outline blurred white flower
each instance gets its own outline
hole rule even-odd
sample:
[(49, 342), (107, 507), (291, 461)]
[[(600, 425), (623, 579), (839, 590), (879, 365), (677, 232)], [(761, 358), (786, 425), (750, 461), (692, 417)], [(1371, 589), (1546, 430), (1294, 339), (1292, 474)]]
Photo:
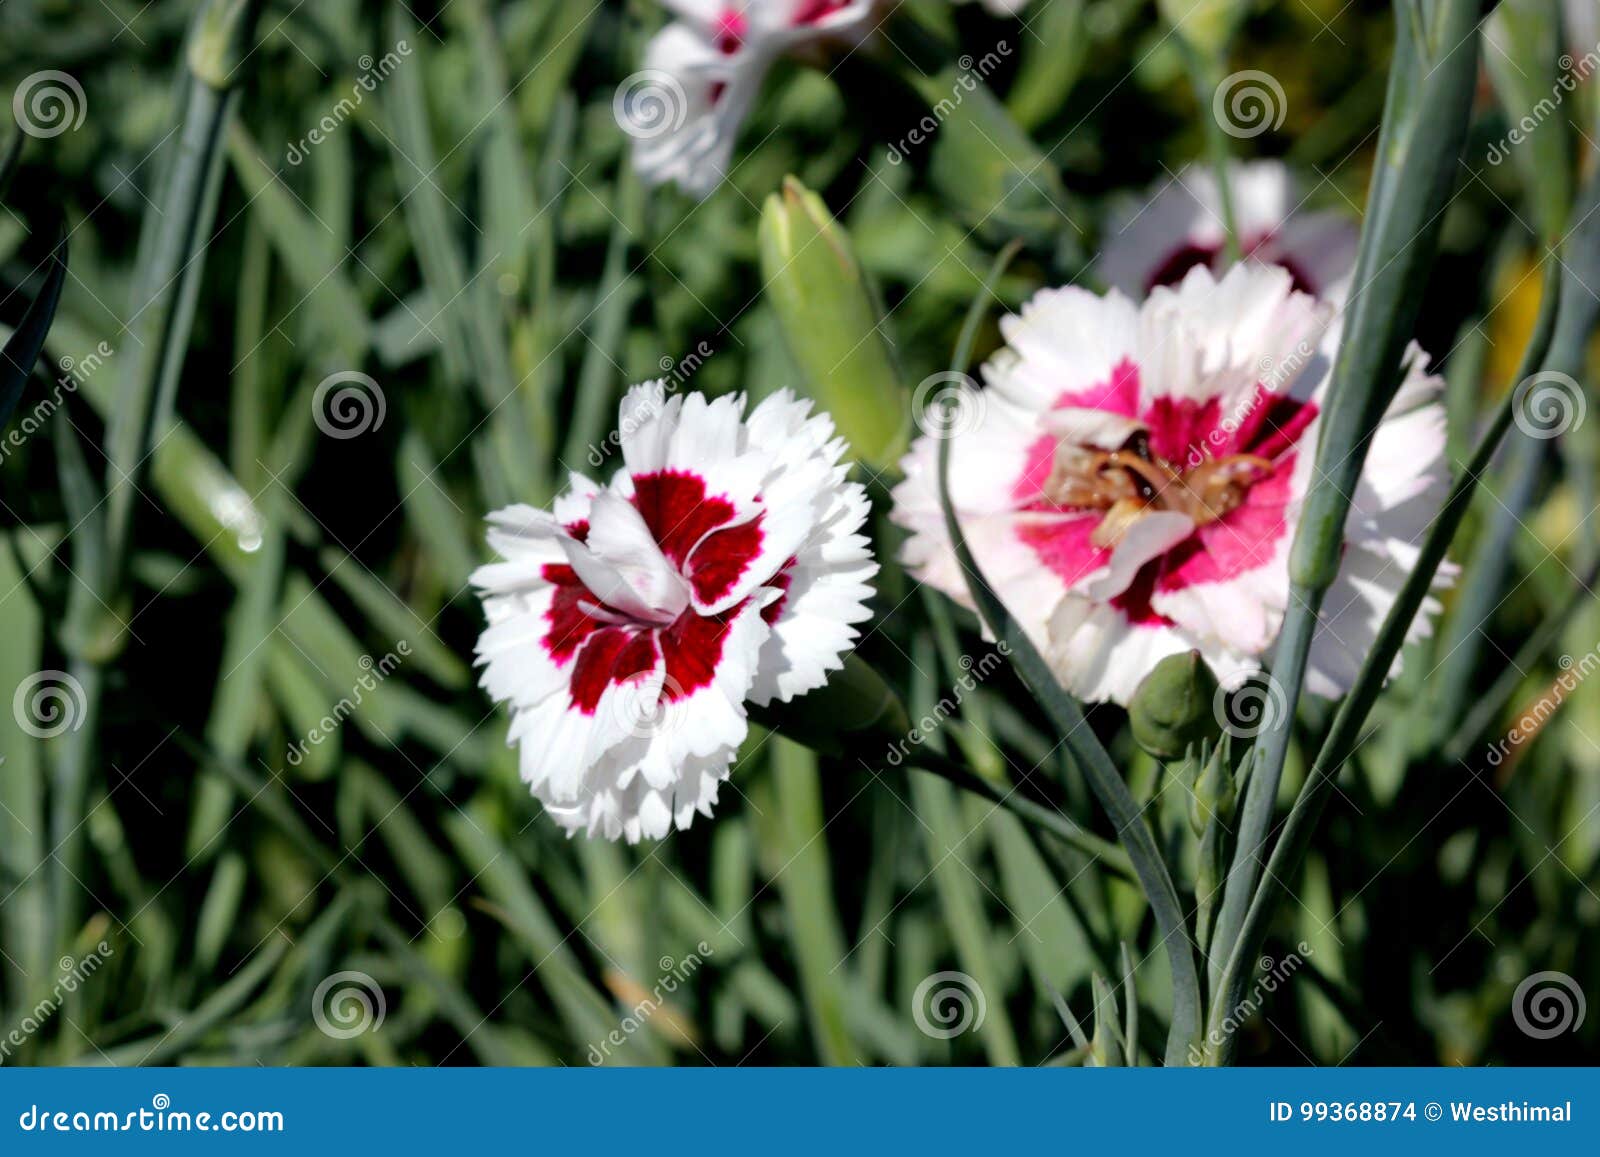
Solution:
[(1589, 53), (1600, 53), (1600, 4), (1593, 0), (1564, 0), (1564, 17), (1565, 29), (1573, 55), (1581, 59)]
[[(1175, 287), (1156, 287), (1141, 306), (1115, 291), (1103, 297), (1075, 288), (1042, 291), (1001, 326), (1008, 345), (983, 368), (987, 387), (979, 421), (952, 434), (951, 493), (967, 540), (986, 577), (1071, 691), (1084, 699), (1128, 702), (1142, 677), (1167, 655), (1199, 649), (1226, 684), (1255, 668), (1280, 629), (1290, 595), (1287, 557), (1312, 475), (1319, 414), (1331, 365), (1330, 306), (1293, 290), (1292, 275), (1277, 267), (1243, 263), (1219, 280), (1198, 265)], [(1448, 484), (1441, 380), (1426, 373), (1426, 356), (1412, 348), (1405, 380), (1375, 437), (1347, 523), (1343, 572), (1325, 600), (1306, 687), (1331, 697), (1347, 690), (1414, 560), (1422, 533), (1437, 512)], [(903, 556), (917, 576), (965, 603), (968, 595), (939, 513), (935, 439), (923, 437), (904, 460), (905, 480), (895, 491), (894, 520), (913, 532)], [(1413, 626), (1413, 638), (1428, 633), (1432, 599)]]
[(551, 513), (518, 504), (491, 514), (488, 540), (501, 559), (473, 573), (489, 622), (476, 647), (485, 689), (512, 710), (509, 742), (519, 746), (521, 777), (560, 825), (632, 842), (688, 827), (697, 811), (707, 816), (747, 729), (745, 702), (788, 700), (822, 685), (853, 645), (877, 567), (861, 529), (869, 507), (863, 487), (846, 480), (845, 447), (829, 418), (782, 390), (744, 416), (744, 397), (666, 396), (660, 382), (634, 387), (621, 405), (619, 428), (624, 465), (605, 487), (576, 474)]
[[(1099, 268), (1106, 283), (1139, 300), (1155, 286), (1177, 285), (1194, 266), (1205, 266), (1220, 276), (1226, 265), (1224, 218), (1216, 172), (1209, 165), (1192, 165), (1159, 185), (1142, 200), (1122, 204), (1107, 228)], [(1293, 275), (1295, 289), (1329, 300), (1343, 301), (1355, 260), (1360, 231), (1352, 217), (1335, 211), (1300, 212), (1303, 196), (1287, 166), (1271, 160), (1230, 165), (1230, 185), (1241, 250), (1248, 260), (1284, 267)]]
[(688, 192), (704, 197), (726, 176), (739, 130), (772, 64), (784, 55), (810, 55), (823, 47), (853, 46), (870, 31), (876, 0), (661, 0), (680, 18), (654, 37), (645, 51), (645, 73), (662, 76), (668, 110), (665, 127), (656, 132), (654, 118), (642, 131), (629, 126), (626, 112), (618, 114), (625, 130), (635, 137), (634, 160), (641, 178), (651, 185), (672, 181)]

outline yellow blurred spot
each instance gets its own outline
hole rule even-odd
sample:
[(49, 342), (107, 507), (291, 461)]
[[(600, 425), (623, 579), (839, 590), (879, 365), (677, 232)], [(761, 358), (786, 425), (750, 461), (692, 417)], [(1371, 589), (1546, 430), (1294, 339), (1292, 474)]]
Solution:
[(628, 975), (614, 970), (607, 970), (603, 977), (605, 985), (620, 1002), (634, 1011), (634, 1015), (642, 1022), (646, 1022), (661, 1035), (683, 1047), (698, 1048), (699, 1037), (692, 1023), (665, 1002), (659, 989), (653, 992), (645, 988)]
[(1493, 303), (1487, 322), (1487, 331), (1491, 346), (1486, 365), (1489, 390), (1497, 397), (1516, 384), (1514, 378), (1535, 325), (1541, 300), (1542, 273), (1531, 252), (1523, 252), (1503, 264), (1496, 277), (1491, 299)]

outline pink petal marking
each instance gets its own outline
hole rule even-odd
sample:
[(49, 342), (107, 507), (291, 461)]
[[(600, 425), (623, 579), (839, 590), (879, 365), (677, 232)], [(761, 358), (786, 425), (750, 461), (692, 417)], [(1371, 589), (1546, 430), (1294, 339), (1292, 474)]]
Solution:
[(593, 715), (606, 688), (642, 678), (654, 670), (659, 658), (655, 632), (612, 626), (595, 631), (578, 654), (572, 675), (570, 695), (573, 705), (585, 715)]
[(1114, 366), (1107, 381), (1080, 391), (1064, 391), (1053, 404), (1056, 409), (1072, 407), (1096, 409), (1131, 418), (1137, 416), (1141, 389), (1140, 368), (1128, 358), (1124, 358)]
[(759, 554), (763, 540), (760, 514), (748, 521), (729, 527), (738, 514), (733, 503), (725, 497), (708, 495), (705, 479), (690, 471), (666, 470), (634, 476), (635, 493), (633, 501), (666, 557), (681, 570), (702, 602), (712, 602), (729, 591)]
[[(1032, 549), (1042, 564), (1069, 586), (1106, 565), (1111, 551), (1092, 545), (1089, 538), (1099, 521), (1095, 516), (1019, 519), (1016, 530), (1018, 538)], [(1141, 388), (1139, 367), (1126, 357), (1114, 366), (1107, 381), (1078, 391), (1063, 391), (1052, 408), (1091, 408), (1132, 418), (1137, 415)], [(1028, 448), (1026, 461), (1012, 491), (1020, 513), (1052, 515), (1071, 514), (1042, 499), (1042, 489), (1053, 468), (1056, 440), (1048, 434), (1039, 436)]]
[(1252, 487), (1245, 503), (1215, 522), (1199, 527), (1196, 533), (1162, 557), (1158, 586), (1161, 591), (1179, 590), (1194, 584), (1226, 581), (1270, 563), (1277, 543), (1287, 531), (1286, 510), (1290, 495), (1294, 456), (1287, 457), (1272, 475)]
[(788, 600), (789, 592), (794, 577), (792, 569), (797, 561), (797, 556), (792, 556), (780, 567), (778, 572), (766, 585), (779, 591), (779, 597), (762, 609), (761, 614), (764, 621), (770, 626), (776, 624)]
[(702, 616), (688, 610), (673, 624), (660, 632), (660, 642), (666, 663), (666, 677), (661, 698), (664, 703), (676, 702), (713, 683), (722, 656), (725, 640), (733, 622), (746, 604), (748, 600), (718, 615)]
[(830, 15), (846, 7), (849, 0), (803, 0), (792, 18), (792, 26), (802, 27), (818, 23)]
[(741, 47), (748, 32), (748, 23), (743, 11), (735, 8), (727, 8), (717, 19), (713, 34), (717, 48), (725, 55), (732, 55)]
[[(1177, 590), (1198, 583), (1226, 581), (1267, 564), (1288, 527), (1287, 514), (1298, 442), (1317, 416), (1317, 405), (1261, 389), (1247, 413), (1223, 416), (1218, 398), (1197, 400), (1160, 395), (1139, 413), (1140, 379), (1138, 366), (1124, 359), (1106, 382), (1082, 391), (1064, 391), (1056, 405), (1094, 408), (1138, 419), (1148, 430), (1149, 451), (1183, 473), (1204, 462), (1246, 454), (1271, 461), (1273, 472), (1251, 486), (1243, 502), (1146, 564), (1125, 591), (1109, 601), (1136, 626), (1171, 625), (1151, 604), (1153, 592)], [(1091, 541), (1104, 513), (1098, 509), (1061, 509), (1045, 499), (1042, 490), (1055, 462), (1056, 440), (1043, 434), (1031, 444), (1011, 493), (1017, 508), (1016, 535), (1052, 573), (1070, 587), (1108, 564), (1112, 553)]]
[(1161, 396), (1154, 399), (1140, 419), (1148, 429), (1150, 450), (1180, 470), (1199, 457), (1212, 457), (1210, 436), (1219, 429), (1221, 415), (1219, 402), (1213, 397), (1199, 403), (1193, 399)]
[(1222, 454), (1250, 453), (1273, 461), (1293, 447), (1319, 412), (1317, 404), (1278, 394), (1258, 395), (1258, 400), (1242, 418)]
[(541, 576), (556, 587), (550, 606), (544, 616), (551, 627), (541, 642), (551, 659), (558, 667), (566, 665), (589, 636), (603, 624), (583, 610), (581, 604), (596, 602), (580, 581), (572, 567), (564, 563), (544, 565)]
[(1090, 537), (1098, 526), (1099, 518), (1089, 515), (1074, 516), (1070, 513), (1062, 513), (1058, 517), (1020, 522), (1017, 526), (1017, 537), (1032, 549), (1039, 561), (1065, 584), (1071, 586), (1108, 564), (1112, 551), (1091, 544)]
[(1153, 609), (1151, 601), (1160, 564), (1159, 560), (1145, 565), (1126, 590), (1110, 600), (1110, 605), (1122, 612), (1129, 619), (1129, 625), (1136, 628), (1167, 627), (1175, 625), (1171, 620)]

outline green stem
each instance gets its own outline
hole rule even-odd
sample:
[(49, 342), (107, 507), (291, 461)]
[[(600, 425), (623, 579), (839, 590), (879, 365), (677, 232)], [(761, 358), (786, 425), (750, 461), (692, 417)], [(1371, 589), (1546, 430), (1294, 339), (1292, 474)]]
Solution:
[[(1102, 744), (1089, 726), (1078, 703), (1061, 687), (1050, 667), (989, 586), (966, 544), (949, 492), (950, 437), (940, 440), (938, 459), (939, 494), (945, 525), (975, 606), (994, 637), (1004, 643), (1019, 674), (1052, 721), (1075, 765), (1082, 769), (1095, 796), (1112, 821), (1151, 908), (1171, 969), (1174, 1005), (1166, 1052), (1166, 1064), (1183, 1065), (1199, 1038), (1201, 999), (1193, 947), (1177, 890), (1143, 814)], [(976, 326), (1011, 253), (1009, 247), (997, 261), (968, 314), (951, 368), (957, 374), (965, 371)]]
[(912, 758), (915, 769), (940, 777), (955, 786), (1001, 806), (1034, 827), (1055, 837), (1069, 847), (1090, 857), (1127, 880), (1135, 881), (1137, 877), (1128, 854), (1121, 846), (1085, 830), (1068, 817), (1052, 808), (1022, 796), (1013, 788), (1000, 787), (946, 756), (924, 745)]
[[(1461, 470), (1425, 539), (1416, 564), (1406, 578), (1349, 693), (1342, 702), (1268, 862), (1265, 875), (1252, 900), (1215, 992), (1209, 1025), (1220, 1041), (1211, 1057), (1215, 1063), (1227, 1063), (1233, 1054), (1234, 1034), (1220, 1033), (1222, 1021), (1236, 1008), (1251, 977), (1255, 955), (1263, 943), (1279, 896), (1299, 871), (1317, 823), (1342, 766), (1357, 745), (1363, 725), (1406, 638), (1410, 625), (1432, 587), (1433, 579), (1464, 516), (1482, 473), (1486, 470), (1514, 418), (1517, 395), (1509, 391), (1465, 468)], [(1520, 382), (1542, 363), (1550, 347), (1561, 295), (1559, 277), (1560, 263), (1552, 258), (1541, 314), (1517, 375)]]
[(83, 848), (88, 817), (85, 812), (94, 753), (95, 723), (99, 716), (103, 685), (101, 667), (76, 657), (68, 661), (69, 680), (83, 690), (80, 717), (84, 721), (61, 736), (52, 754), (50, 817), (51, 873), (51, 920), (55, 945), (67, 946), (75, 934), (82, 908)]
[[(1235, 937), (1253, 900), (1284, 762), (1289, 749), (1302, 683), (1323, 597), (1339, 573), (1352, 495), (1358, 490), (1370, 443), (1403, 378), (1405, 352), (1415, 328), (1456, 171), (1477, 80), (1479, 4), (1463, 2), (1440, 6), (1431, 34), (1411, 18), (1406, 4), (1396, 6), (1396, 45), (1364, 227), (1343, 332), (1320, 426), (1314, 475), (1319, 481), (1306, 495), (1290, 556), (1290, 597), (1271, 674), (1287, 706), (1258, 746), (1242, 812), (1240, 835), (1211, 948), (1213, 959), (1237, 956)], [(1213, 984), (1213, 1019), (1221, 989)]]
[(1176, 38), (1182, 46), (1204, 125), (1208, 158), (1216, 177), (1218, 192), (1218, 203), (1225, 232), (1225, 256), (1230, 264), (1242, 260), (1243, 252), (1240, 240), (1231, 179), (1231, 146), (1221, 118), (1214, 113), (1213, 106), (1223, 78), (1224, 65), (1220, 59), (1207, 59), (1180, 35)]
[(1222, 900), (1207, 947), (1209, 991), (1216, 1002), (1221, 976), (1246, 914), (1249, 899), (1255, 892), (1264, 850), (1272, 825), (1281, 779), (1293, 733), (1292, 724), (1298, 709), (1300, 692), (1317, 621), (1316, 610), (1324, 592), (1291, 585), (1291, 605), (1307, 605), (1310, 609), (1305, 615), (1288, 614), (1274, 655), (1270, 677), (1283, 693), (1282, 708), (1270, 729), (1251, 753), (1252, 769), (1247, 779), (1233, 856), (1222, 890)]
[(237, 100), (230, 81), (245, 53), (263, 0), (211, 0), (197, 14), (191, 29), (179, 140), (154, 217), (147, 218), (127, 331), (132, 347), (107, 427), (107, 495), (102, 542), (89, 544), (101, 559), (91, 575), (94, 586), (75, 585), (68, 617), (72, 672), (86, 691), (82, 721), (59, 753), (55, 769), (51, 827), (56, 840), (56, 929), (64, 934), (76, 921), (88, 785), (100, 719), (101, 668), (119, 651), (125, 631), (122, 593), (131, 550), (134, 509), (152, 452), (153, 436), (170, 414), (197, 304), (206, 238), (220, 193), (220, 135)]
[(151, 249), (141, 260), (129, 333), (135, 346), (108, 429), (107, 519), (108, 567), (104, 594), (116, 595), (129, 557), (132, 517), (163, 398), (169, 399), (186, 350), (193, 317), (193, 290), (202, 274), (204, 225), (214, 214), (215, 200), (204, 195), (216, 186), (212, 176), (221, 129), (233, 103), (230, 93), (221, 92), (191, 77), (175, 159), (162, 199), (161, 222)]
[(1526, 676), (1526, 672), (1540, 661), (1564, 629), (1577, 609), (1595, 597), (1595, 584), (1600, 581), (1600, 564), (1591, 564), (1586, 573), (1579, 579), (1560, 606), (1544, 618), (1486, 693), (1477, 698), (1463, 723), (1455, 729), (1455, 736), (1442, 752), (1442, 759), (1448, 766), (1462, 763), (1470, 752), (1481, 745), (1496, 720)]
[(1482, 533), (1463, 570), (1457, 598), (1435, 649), (1440, 667), (1430, 673), (1432, 707), (1428, 714), (1436, 728), (1433, 745), (1440, 748), (1465, 712), (1487, 639), (1484, 629), (1506, 597), (1504, 588), (1512, 567), (1514, 542), (1525, 526), (1528, 511), (1536, 497), (1550, 446), (1539, 439), (1522, 439), (1508, 449), (1502, 485), (1497, 487), (1486, 533)]

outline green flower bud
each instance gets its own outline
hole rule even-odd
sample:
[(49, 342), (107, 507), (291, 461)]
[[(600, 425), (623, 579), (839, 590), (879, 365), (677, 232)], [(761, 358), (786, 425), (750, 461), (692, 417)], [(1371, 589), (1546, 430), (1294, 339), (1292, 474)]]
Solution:
[(1237, 800), (1231, 765), (1231, 737), (1224, 734), (1223, 741), (1211, 748), (1196, 778), (1190, 801), (1190, 824), (1196, 836), (1203, 836), (1212, 825), (1213, 818), (1225, 827), (1232, 818)]
[(1197, 902), (1195, 925), (1198, 942), (1203, 952), (1207, 950), (1213, 930), (1213, 920), (1228, 870), (1232, 846), (1229, 836), (1237, 799), (1233, 775), (1231, 735), (1224, 733), (1221, 742), (1212, 747), (1204, 758), (1193, 788), (1189, 816), (1191, 828), (1199, 838), (1195, 877), (1195, 895)]
[(1098, 1067), (1122, 1067), (1126, 1063), (1120, 1035), (1116, 1021), (1118, 1014), (1118, 1005), (1111, 988), (1101, 976), (1095, 973), (1092, 977), (1092, 990), (1095, 1002), (1093, 1034), (1090, 1041), (1089, 1063)]
[(768, 298), (779, 320), (786, 344), (806, 379), (806, 390), (832, 418), (858, 457), (877, 467), (889, 466), (900, 456), (906, 444), (909, 405), (879, 325), (879, 318), (846, 233), (833, 218), (821, 198), (790, 176), (779, 193), (767, 198), (759, 227), (760, 258)]
[(1140, 748), (1163, 761), (1181, 758), (1190, 744), (1197, 744), (1204, 739), (1214, 739), (1220, 731), (1213, 704), (1219, 686), (1215, 676), (1197, 650), (1164, 658), (1145, 678), (1136, 690), (1129, 711), (1133, 735)]

